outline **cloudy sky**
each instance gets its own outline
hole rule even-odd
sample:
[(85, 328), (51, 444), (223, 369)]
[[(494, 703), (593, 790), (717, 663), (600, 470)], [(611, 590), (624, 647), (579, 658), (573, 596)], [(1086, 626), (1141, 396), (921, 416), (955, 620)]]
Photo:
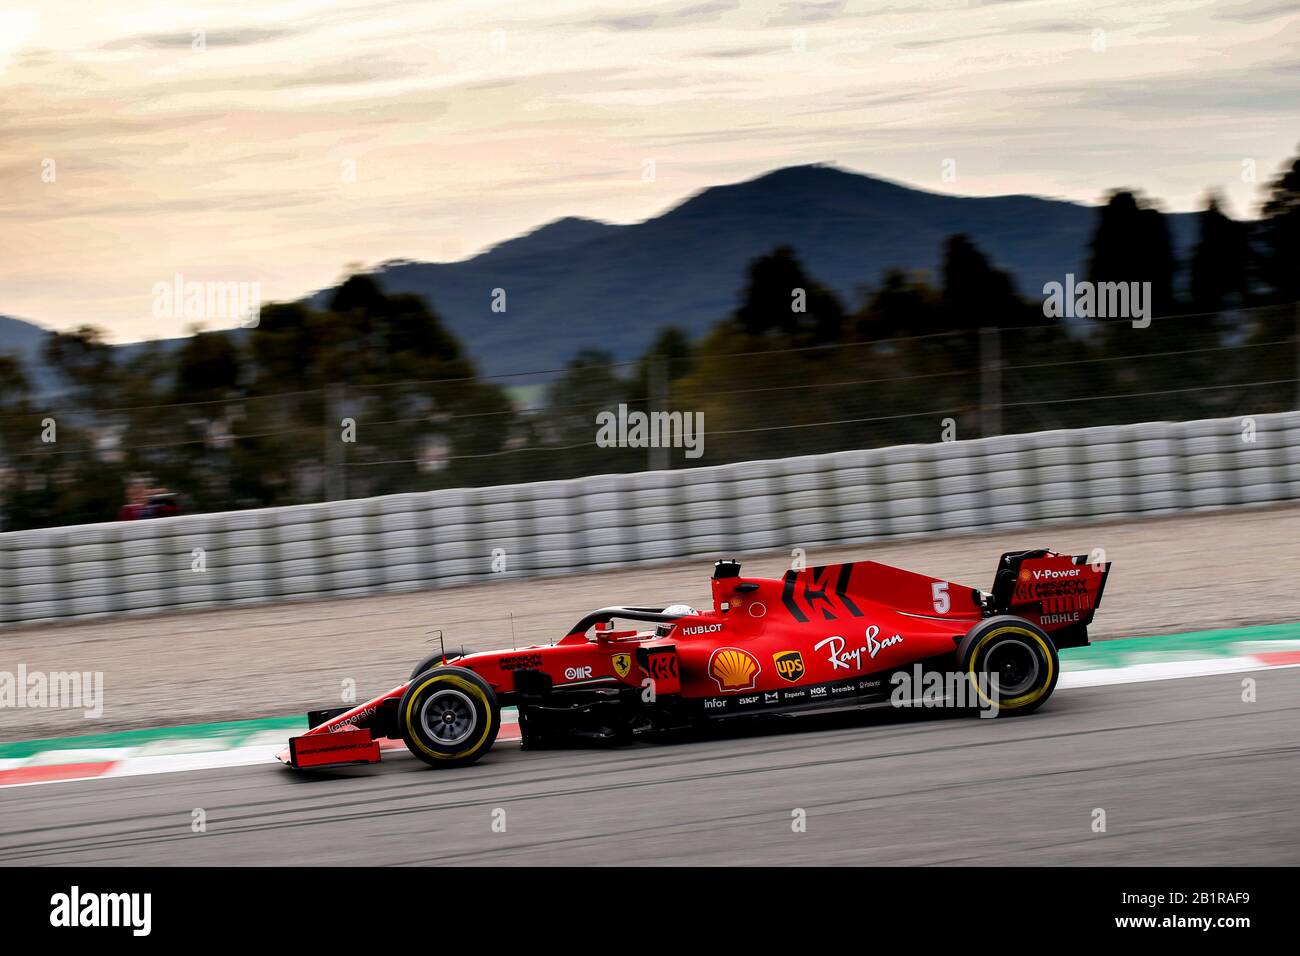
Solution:
[(264, 299), (294, 297), (335, 280), (347, 265), (396, 258), (455, 260), (565, 214), (629, 223), (658, 213), (700, 189), (795, 163), (827, 162), (938, 191), (975, 195), (1030, 193), (1094, 202), (1112, 186), (1140, 187), (1173, 211), (1197, 208), (1207, 186), (1223, 190), (1237, 216), (1255, 213), (1262, 184), (1300, 144), (1300, 6), (1293, 0), (774, 0), (514, 0), (167, 0), (5, 0), (0, 30), (0, 311), (54, 327), (99, 323), (119, 342), (180, 334), (187, 322), (153, 317), (153, 286), (180, 273), (190, 280), (261, 282)]

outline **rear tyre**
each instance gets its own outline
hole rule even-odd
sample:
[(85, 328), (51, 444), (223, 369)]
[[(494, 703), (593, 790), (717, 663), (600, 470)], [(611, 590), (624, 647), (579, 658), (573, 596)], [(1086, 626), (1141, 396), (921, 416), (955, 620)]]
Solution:
[(397, 721), (401, 738), (412, 753), (427, 764), (439, 767), (467, 765), (474, 762), (490, 749), (500, 729), (500, 709), (498, 700), (490, 685), (479, 675), (465, 668), (447, 666), (427, 671), (414, 679), (402, 697), (398, 708)]
[(961, 669), (974, 689), (981, 709), (995, 708), (998, 716), (1016, 716), (1034, 711), (1049, 699), (1058, 681), (1060, 668), (1057, 652), (1048, 634), (1027, 620), (1011, 615), (1001, 615), (987, 619), (972, 629), (959, 646), (957, 656)]

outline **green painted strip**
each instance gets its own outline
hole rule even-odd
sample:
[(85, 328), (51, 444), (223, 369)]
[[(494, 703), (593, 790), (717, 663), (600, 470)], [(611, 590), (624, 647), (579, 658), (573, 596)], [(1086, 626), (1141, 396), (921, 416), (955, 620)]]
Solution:
[(1300, 640), (1300, 622), (1282, 624), (1192, 632), (1168, 635), (1120, 639), (1099, 642), (1085, 648), (1072, 649), (1062, 652), (1063, 670), (1074, 670), (1119, 667), (1156, 660), (1167, 661), (1203, 659), (1244, 655), (1251, 649), (1241, 647), (1246, 642)]
[(61, 750), (135, 747), (162, 740), (191, 739), (207, 739), (226, 747), (235, 747), (252, 735), (264, 731), (291, 731), (307, 729), (305, 717), (266, 718), (244, 721), (199, 724), (95, 734), (77, 737), (43, 739), (0, 744), (0, 759), (29, 757), (41, 752)]
[[(305, 716), (255, 719), (240, 721), (186, 725), (105, 733), (66, 738), (51, 738), (0, 744), (0, 759), (26, 758), (48, 751), (138, 747), (159, 741), (204, 740), (214, 743), (213, 749), (235, 748), (254, 735), (268, 731), (284, 732), (286, 743), (289, 736), (307, 729)], [(517, 709), (508, 706), (501, 711), (509, 723), (517, 720)]]
[[(1119, 667), (1157, 660), (1190, 660), (1232, 656), (1248, 653), (1241, 645), (1246, 642), (1300, 640), (1300, 622), (1204, 631), (1103, 641), (1084, 648), (1066, 650), (1062, 654), (1062, 669), (1070, 671)], [(209, 740), (218, 745), (214, 749), (238, 746), (252, 735), (266, 731), (283, 731), (288, 737), (294, 730), (306, 730), (305, 717), (298, 716), (188, 725), (6, 743), (0, 743), (0, 759), (25, 758), (47, 751), (134, 747), (165, 740)], [(515, 708), (505, 708), (504, 713), (510, 714)]]

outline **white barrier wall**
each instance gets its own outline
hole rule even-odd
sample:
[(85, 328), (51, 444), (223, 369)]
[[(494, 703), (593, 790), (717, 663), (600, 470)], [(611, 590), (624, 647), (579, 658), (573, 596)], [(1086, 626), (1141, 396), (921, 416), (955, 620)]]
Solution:
[[(0, 535), (0, 625), (113, 614), (158, 612), (317, 597), (401, 592), (489, 579), (611, 568), (676, 559), (850, 543), (916, 534), (947, 533), (1278, 503), (1300, 499), (1300, 412), (1255, 416), (1253, 436), (1242, 418), (1060, 430), (933, 445), (913, 445), (681, 470), (597, 476), (564, 481), (439, 491), (259, 510), (17, 532)], [(493, 572), (494, 548), (504, 559), (506, 571)]]

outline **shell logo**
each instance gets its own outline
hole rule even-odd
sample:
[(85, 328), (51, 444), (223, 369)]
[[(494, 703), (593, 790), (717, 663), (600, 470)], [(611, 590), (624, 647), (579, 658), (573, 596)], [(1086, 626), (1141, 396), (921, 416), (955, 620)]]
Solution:
[(754, 689), (756, 678), (761, 669), (760, 661), (747, 651), (732, 647), (723, 647), (715, 650), (710, 658), (708, 670), (709, 675), (718, 685), (722, 692), (733, 692)]

